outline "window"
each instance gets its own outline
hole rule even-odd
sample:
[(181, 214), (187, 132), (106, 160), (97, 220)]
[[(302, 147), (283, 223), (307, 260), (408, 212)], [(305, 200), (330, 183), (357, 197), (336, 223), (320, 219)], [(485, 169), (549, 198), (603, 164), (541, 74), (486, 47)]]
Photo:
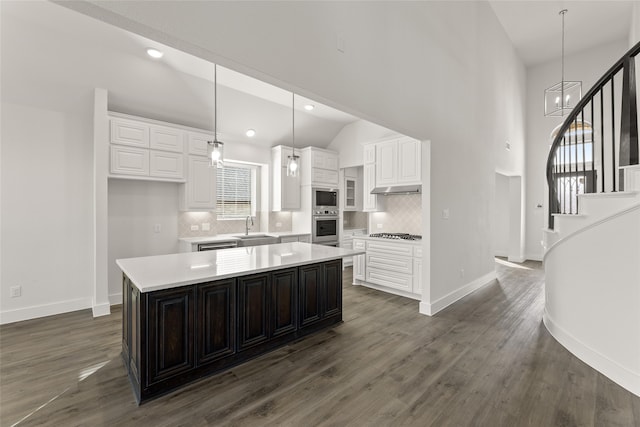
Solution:
[(256, 171), (257, 167), (238, 163), (225, 162), (224, 168), (217, 169), (217, 215), (218, 219), (242, 219), (249, 215), (254, 216), (256, 212), (256, 179), (257, 175)]

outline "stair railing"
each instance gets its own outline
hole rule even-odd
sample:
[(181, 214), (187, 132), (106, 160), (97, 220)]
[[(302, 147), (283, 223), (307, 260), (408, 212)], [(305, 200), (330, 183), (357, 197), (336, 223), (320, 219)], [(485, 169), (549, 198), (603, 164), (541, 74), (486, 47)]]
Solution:
[(577, 104), (559, 129), (551, 147), (547, 163), (547, 183), (549, 187), (549, 210), (548, 225), (550, 230), (554, 228), (554, 214), (579, 214), (578, 193), (615, 192), (624, 190), (623, 174), (619, 167), (639, 164), (638, 128), (636, 86), (635, 58), (640, 52), (640, 41), (632, 48), (605, 73)]

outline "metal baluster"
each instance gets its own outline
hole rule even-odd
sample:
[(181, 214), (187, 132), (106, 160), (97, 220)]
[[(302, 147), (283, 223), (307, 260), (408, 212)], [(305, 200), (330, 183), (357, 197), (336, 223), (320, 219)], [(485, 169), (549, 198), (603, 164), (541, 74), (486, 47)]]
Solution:
[(584, 134), (585, 130), (584, 119), (584, 107), (581, 112), (581, 118), (582, 124), (581, 122), (582, 138), (582, 155), (583, 175), (583, 179), (584, 193), (586, 193), (587, 176), (586, 172), (585, 151), (585, 138)]
[(616, 192), (616, 168), (615, 155), (616, 151), (615, 148), (615, 123), (614, 88), (614, 76), (612, 76), (611, 81), (611, 116), (612, 138), (612, 166), (613, 170), (612, 171), (613, 183), (612, 192)]
[(591, 170), (592, 174), (591, 175), (592, 183), (591, 188), (595, 194), (597, 191), (597, 184), (595, 170), (595, 130), (594, 107), (594, 99), (592, 96), (591, 101), (591, 124), (592, 128), (591, 137), (592, 139), (591, 144), (592, 148), (591, 163)]
[(602, 184), (602, 192), (605, 193), (605, 158), (604, 151), (605, 147), (604, 140), (604, 104), (603, 87), (600, 90), (600, 98), (601, 104), (600, 108), (601, 132), (601, 138), (600, 142), (601, 150)]
[[(563, 171), (562, 176), (562, 180), (566, 180), (566, 137), (563, 136), (562, 143), (562, 165)], [(565, 192), (566, 187), (562, 181), (561, 193), (562, 214), (566, 214), (566, 190)]]

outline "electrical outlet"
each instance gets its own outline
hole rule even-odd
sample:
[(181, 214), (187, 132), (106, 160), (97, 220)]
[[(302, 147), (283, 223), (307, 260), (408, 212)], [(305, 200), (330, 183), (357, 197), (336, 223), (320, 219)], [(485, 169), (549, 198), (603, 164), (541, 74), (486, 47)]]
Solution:
[(442, 213), (442, 217), (443, 219), (448, 220), (450, 217), (450, 212), (448, 208), (444, 209), (443, 209)]
[(210, 229), (210, 223), (206, 222), (207, 223), (202, 223), (201, 225), (201, 229), (204, 231), (209, 231)]
[(18, 285), (10, 288), (10, 296), (13, 298), (22, 296), (21, 295), (21, 287), (22, 286)]
[(199, 230), (199, 226), (197, 225), (191, 225), (190, 230), (193, 231), (197, 231)]
[(460, 278), (464, 278), (465, 274), (465, 271), (462, 267), (460, 270)]
[(161, 231), (161, 224), (154, 224), (153, 229), (154, 233), (160, 233)]
[(382, 229), (383, 228), (383, 224), (377, 224), (376, 227), (377, 225), (377, 229)]

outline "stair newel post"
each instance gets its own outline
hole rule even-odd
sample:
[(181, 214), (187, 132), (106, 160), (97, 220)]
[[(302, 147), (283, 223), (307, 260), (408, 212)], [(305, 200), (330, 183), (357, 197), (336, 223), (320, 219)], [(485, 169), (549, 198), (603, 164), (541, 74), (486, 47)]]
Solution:
[[(619, 154), (619, 166), (638, 165), (639, 161), (638, 127), (637, 118), (636, 82), (635, 63), (635, 56), (628, 55), (624, 60), (623, 75), (622, 105), (621, 110), (621, 128)], [(623, 190), (623, 171), (620, 171), (620, 189)]]

